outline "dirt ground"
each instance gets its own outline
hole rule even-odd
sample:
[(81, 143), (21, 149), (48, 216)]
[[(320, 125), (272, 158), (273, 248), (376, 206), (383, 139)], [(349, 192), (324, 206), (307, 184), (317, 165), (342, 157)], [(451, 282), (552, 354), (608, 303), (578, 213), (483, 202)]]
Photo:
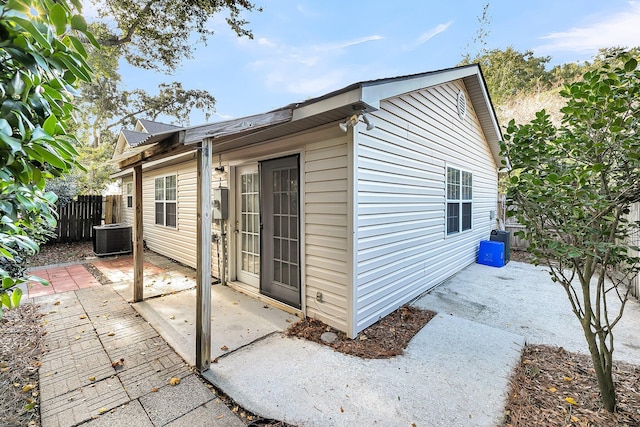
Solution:
[[(524, 426), (616, 426), (623, 427), (640, 426), (640, 366), (618, 363), (615, 367), (615, 379), (617, 390), (618, 412), (611, 415), (601, 408), (597, 383), (589, 357), (546, 346), (527, 346), (513, 375), (503, 425), (507, 427)], [(4, 319), (0, 321), (0, 417), (7, 426), (39, 425), (39, 413), (37, 405), (37, 371), (42, 332), (39, 315), (33, 306), (25, 305), (11, 313), (6, 310)], [(433, 317), (434, 313), (405, 306), (365, 330), (355, 339), (351, 340), (319, 321), (305, 319), (291, 326), (287, 333), (333, 347), (337, 351), (365, 358), (388, 358), (401, 354), (412, 337)], [(32, 261), (31, 266), (77, 261), (93, 256), (91, 241), (77, 244), (62, 244), (46, 245)], [(331, 344), (324, 343), (319, 336), (328, 331), (336, 332), (338, 338)], [(526, 253), (513, 251), (511, 260), (528, 262)], [(254, 425), (286, 425), (275, 421), (255, 420)], [(31, 402), (36, 404), (29, 410), (23, 410)]]
[(3, 316), (0, 322), (0, 424), (7, 427), (30, 426), (40, 426), (40, 418), (38, 402), (38, 372), (42, 350), (42, 343), (43, 329), (41, 325), (41, 316), (36, 305), (24, 304), (15, 309), (3, 310)]
[(618, 426), (623, 427), (640, 426), (640, 366), (616, 362), (614, 369), (614, 381), (616, 386), (617, 406), (617, 413), (609, 413), (602, 408), (597, 382), (590, 357), (565, 351), (561, 348), (544, 346), (526, 346), (520, 363), (511, 379), (511, 387), (505, 412), (505, 426), (581, 426)]
[(93, 245), (91, 241), (85, 241), (87, 242), (55, 243), (42, 245), (40, 252), (30, 259), (29, 264), (30, 267), (58, 264), (73, 262), (84, 262), (88, 258), (96, 257), (93, 251)]
[[(434, 317), (436, 313), (409, 306), (403, 306), (398, 309), (363, 331), (354, 339), (347, 338), (345, 334), (334, 329), (320, 321), (308, 318), (299, 321), (294, 324), (286, 331), (287, 335), (303, 338), (329, 346), (340, 352), (368, 359), (377, 359), (388, 358), (403, 354), (405, 348), (416, 333)], [(338, 337), (331, 343), (324, 342), (321, 337), (324, 332), (334, 332)]]

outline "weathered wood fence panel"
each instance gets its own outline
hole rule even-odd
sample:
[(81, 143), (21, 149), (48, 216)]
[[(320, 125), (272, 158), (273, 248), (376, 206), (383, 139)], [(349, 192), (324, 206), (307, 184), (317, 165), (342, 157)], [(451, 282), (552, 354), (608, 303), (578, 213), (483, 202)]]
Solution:
[(515, 217), (511, 217), (507, 218), (506, 213), (508, 208), (505, 194), (500, 194), (498, 201), (498, 217), (502, 223), (505, 230), (510, 232), (510, 245), (512, 249), (519, 250), (526, 250), (529, 245), (528, 241), (515, 235), (516, 232), (524, 230), (526, 227), (518, 223)]
[(49, 241), (60, 242), (87, 241), (93, 238), (93, 225), (101, 225), (102, 217), (102, 196), (98, 195), (90, 195), (88, 196), (78, 196), (77, 199), (66, 204), (57, 206), (58, 218), (58, 223), (56, 229), (57, 238), (53, 238)]
[(121, 222), (121, 210), (122, 196), (118, 195), (107, 195), (104, 199), (104, 216), (105, 224), (115, 224)]

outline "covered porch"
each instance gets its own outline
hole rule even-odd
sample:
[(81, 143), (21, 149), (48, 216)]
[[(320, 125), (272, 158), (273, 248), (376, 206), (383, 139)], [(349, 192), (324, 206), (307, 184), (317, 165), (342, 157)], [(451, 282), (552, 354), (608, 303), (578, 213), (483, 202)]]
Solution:
[[(145, 251), (144, 278), (146, 300), (132, 304), (133, 308), (160, 334), (189, 365), (194, 366), (196, 362), (196, 305), (197, 301), (196, 282), (196, 271), (151, 251)], [(209, 328), (217, 333), (211, 335), (210, 347), (212, 360), (238, 349), (274, 333), (279, 333), (287, 329), (289, 325), (297, 321), (297, 317), (214, 281), (210, 288), (210, 297), (209, 301), (211, 309)], [(127, 301), (133, 302), (134, 280), (134, 265), (132, 256), (122, 256), (114, 258), (96, 261), (92, 263), (111, 283), (111, 287)]]

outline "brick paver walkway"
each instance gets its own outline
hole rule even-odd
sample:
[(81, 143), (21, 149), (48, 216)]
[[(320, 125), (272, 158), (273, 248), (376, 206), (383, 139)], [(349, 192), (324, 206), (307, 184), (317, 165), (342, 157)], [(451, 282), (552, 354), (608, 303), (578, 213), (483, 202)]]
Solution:
[[(95, 261), (91, 263), (98, 269), (110, 280), (114, 283), (126, 280), (133, 280), (133, 257), (131, 256), (120, 257), (120, 258)], [(149, 262), (143, 262), (143, 275), (146, 277), (158, 274), (165, 272), (165, 270)]]
[(49, 281), (49, 286), (45, 286), (37, 282), (32, 282), (28, 284), (28, 297), (33, 298), (42, 296), (88, 288), (101, 286), (97, 279), (89, 272), (82, 263), (68, 265), (52, 266), (31, 269), (30, 273)]
[[(101, 286), (39, 297), (34, 301), (42, 306), (47, 334), (45, 338), (46, 349), (39, 372), (40, 379), (41, 417), (43, 427), (69, 427), (81, 424), (88, 427), (113, 426), (225, 426), (239, 427), (245, 424), (229, 410), (143, 318), (119, 295), (109, 286)], [(173, 377), (180, 378), (180, 384), (173, 386), (169, 383)]]

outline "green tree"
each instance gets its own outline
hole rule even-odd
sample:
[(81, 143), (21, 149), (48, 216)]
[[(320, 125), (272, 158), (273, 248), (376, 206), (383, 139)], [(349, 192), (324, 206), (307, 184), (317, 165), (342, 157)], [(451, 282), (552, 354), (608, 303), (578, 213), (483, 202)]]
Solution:
[(159, 84), (157, 92), (153, 93), (139, 89), (125, 90), (119, 70), (120, 59), (124, 59), (134, 66), (145, 69), (167, 73), (173, 72), (184, 58), (191, 58), (196, 45), (194, 35), (203, 43), (214, 33), (210, 28), (210, 21), (213, 16), (225, 14), (228, 25), (240, 36), (253, 37), (246, 20), (241, 17), (242, 12), (261, 11), (254, 4), (245, 0), (149, 0), (142, 2), (126, 0), (106, 0), (97, 2), (98, 18), (88, 26), (102, 46), (100, 50), (85, 46), (89, 56), (87, 60), (96, 73), (92, 81), (81, 85), (77, 103), (79, 107), (77, 134), (81, 145), (78, 149), (88, 173), (73, 173), (77, 180), (75, 187), (81, 193), (103, 191), (110, 181), (109, 176), (113, 171), (113, 166), (106, 162), (113, 151), (116, 136), (121, 127), (133, 125), (138, 118), (168, 120), (183, 126), (189, 125), (189, 116), (193, 110), (203, 111), (207, 120), (215, 108), (215, 97), (205, 90), (187, 89), (177, 82)]
[(528, 124), (518, 125), (510, 121), (501, 150), (511, 167), (509, 193), (514, 209), (510, 211), (527, 230), (521, 235), (531, 243), (529, 249), (536, 262), (548, 267), (553, 280), (564, 288), (573, 312), (580, 321), (591, 356), (598, 382), (604, 407), (609, 411), (615, 411), (616, 401), (612, 370), (614, 343), (613, 328), (620, 321), (628, 295), (626, 281), (638, 273), (640, 258), (630, 255), (628, 237), (639, 230), (640, 224), (626, 219), (631, 204), (640, 201), (640, 72), (636, 58), (625, 53), (606, 58), (599, 68), (586, 73), (581, 80), (566, 87), (560, 94), (566, 99), (561, 126), (554, 126), (544, 110), (537, 113), (535, 119)]
[(487, 51), (473, 58), (465, 58), (460, 64), (480, 63), (493, 102), (498, 105), (512, 97), (522, 93), (530, 92), (534, 90), (545, 90), (550, 87), (551, 75), (545, 69), (551, 57), (536, 57), (531, 50), (520, 52), (509, 46), (506, 50), (496, 49)]
[(57, 196), (44, 190), (48, 179), (61, 176), (75, 166), (80, 167), (76, 160), (76, 138), (66, 130), (73, 119), (73, 96), (80, 81), (91, 81), (91, 70), (85, 61), (86, 51), (78, 36), (95, 41), (87, 29), (86, 21), (79, 13), (81, 6), (78, 0), (52, 2), (45, 0), (0, 0), (0, 253), (2, 257), (0, 265), (0, 315), (2, 306), (10, 307), (20, 302), (21, 292), (17, 286), (27, 280), (24, 270), (25, 257), (38, 251), (40, 243), (55, 225), (56, 219), (53, 207)]
[[(253, 37), (252, 32), (246, 28), (249, 21), (241, 17), (242, 12), (262, 11), (248, 0), (147, 0), (142, 2), (134, 0), (104, 0), (98, 3), (98, 10), (101, 18), (105, 20), (105, 31), (97, 36), (101, 45), (121, 48), (125, 59), (135, 67), (165, 71), (174, 71), (183, 58), (191, 58), (194, 50), (192, 35), (197, 34), (201, 43), (214, 33), (209, 24), (211, 18), (222, 13), (227, 13), (226, 22), (239, 36)], [(111, 26), (106, 22), (116, 22)]]

